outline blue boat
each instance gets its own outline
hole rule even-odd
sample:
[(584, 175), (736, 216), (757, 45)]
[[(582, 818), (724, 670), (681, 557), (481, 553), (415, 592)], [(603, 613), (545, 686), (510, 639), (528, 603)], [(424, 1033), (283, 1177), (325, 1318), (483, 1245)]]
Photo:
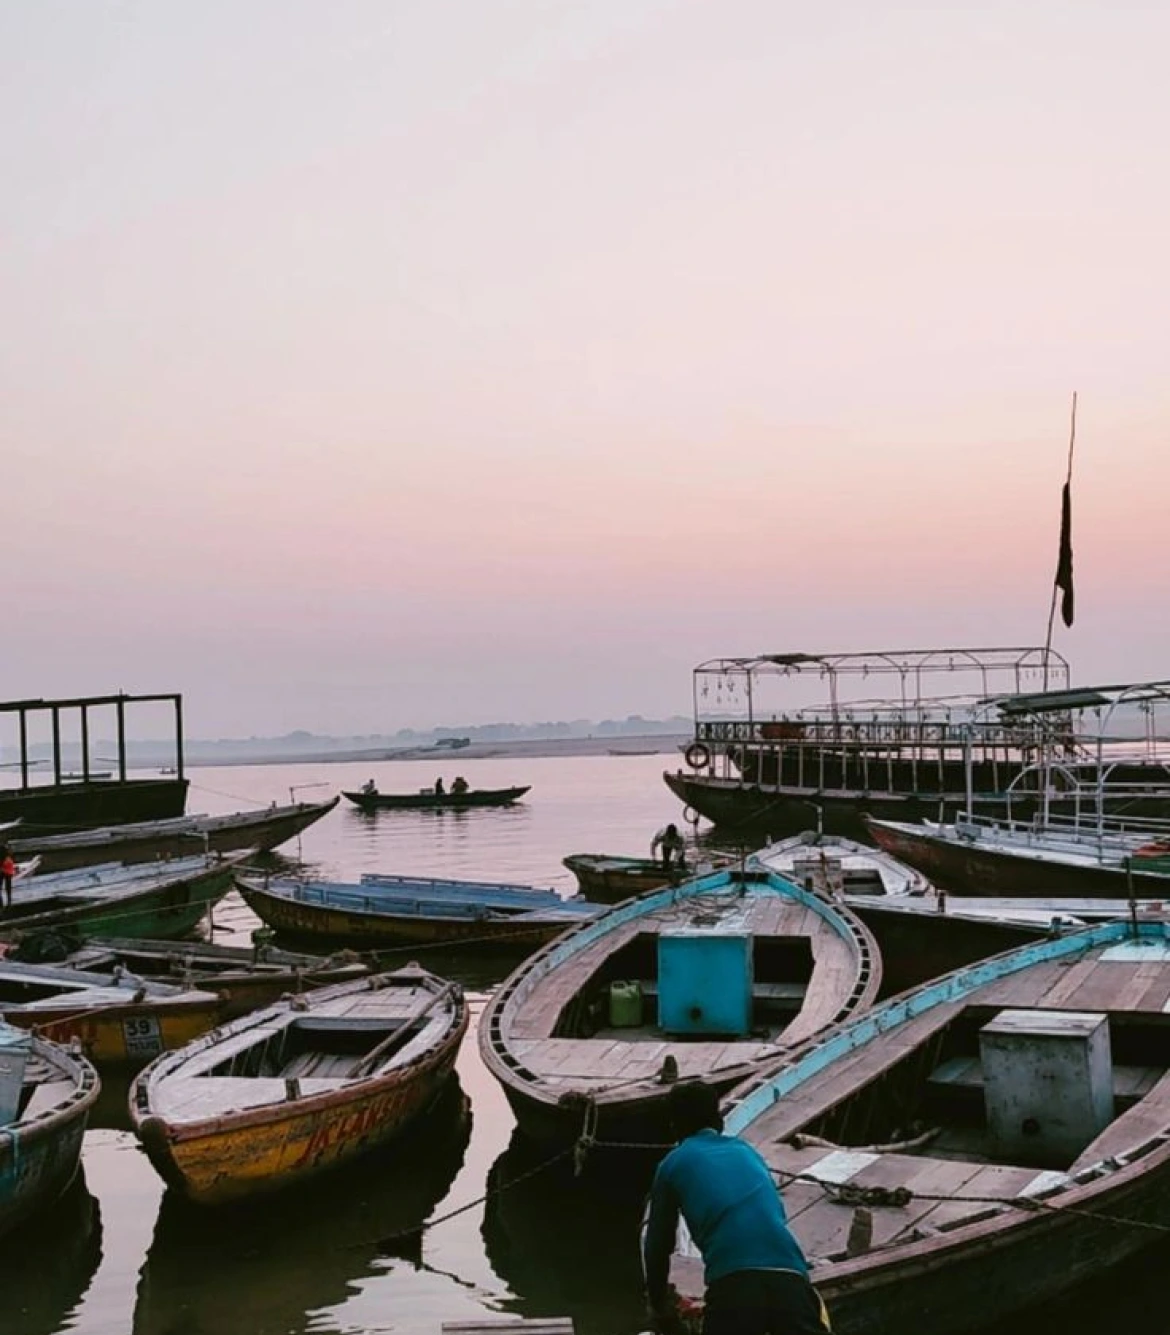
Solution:
[(64, 1193), (77, 1173), (86, 1122), (101, 1087), (96, 1070), (85, 1058), (0, 1021), (0, 1237), (9, 1233), (31, 1216), (48, 1207)]
[(600, 913), (600, 906), (578, 900), (564, 900), (554, 891), (520, 886), (418, 877), (369, 875), (356, 884), (236, 877), (236, 884), (247, 904), (262, 920), (284, 936), (369, 948), (403, 943), (518, 946), (530, 948), (547, 943), (568, 928)]

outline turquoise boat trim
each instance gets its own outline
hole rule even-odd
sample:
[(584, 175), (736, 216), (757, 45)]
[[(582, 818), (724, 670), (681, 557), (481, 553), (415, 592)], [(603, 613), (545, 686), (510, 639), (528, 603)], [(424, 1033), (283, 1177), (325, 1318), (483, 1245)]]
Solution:
[(960, 970), (873, 1009), (860, 1018), (842, 1023), (837, 1030), (740, 1098), (725, 1114), (725, 1129), (729, 1134), (740, 1135), (754, 1120), (780, 1099), (849, 1053), (939, 1005), (959, 1001), (981, 987), (1040, 963), (1060, 959), (1132, 937), (1158, 943), (1170, 939), (1166, 922), (1134, 922), (1118, 919), (1073, 933), (1027, 945)]
[(729, 892), (756, 896), (768, 894), (795, 900), (813, 911), (833, 928), (842, 938), (852, 941), (853, 937), (843, 916), (832, 904), (772, 871), (751, 871), (749, 880), (741, 880), (738, 871), (720, 870), (673, 887), (648, 893), (610, 910), (588, 924), (579, 928), (552, 947), (542, 962), (550, 969), (560, 965), (620, 925), (671, 906), (684, 899)]

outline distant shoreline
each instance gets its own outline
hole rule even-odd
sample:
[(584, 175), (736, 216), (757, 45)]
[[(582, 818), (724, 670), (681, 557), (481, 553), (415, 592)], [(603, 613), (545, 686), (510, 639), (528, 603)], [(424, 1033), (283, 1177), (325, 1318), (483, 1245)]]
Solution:
[(295, 764), (371, 763), (391, 761), (426, 761), (456, 770), (460, 760), (500, 757), (554, 758), (561, 756), (611, 756), (659, 755), (676, 756), (693, 738), (690, 733), (637, 736), (556, 738), (474, 742), (464, 747), (371, 748), (358, 750), (335, 750), (291, 755), (274, 753), (243, 756), (185, 758), (185, 769), (262, 765)]

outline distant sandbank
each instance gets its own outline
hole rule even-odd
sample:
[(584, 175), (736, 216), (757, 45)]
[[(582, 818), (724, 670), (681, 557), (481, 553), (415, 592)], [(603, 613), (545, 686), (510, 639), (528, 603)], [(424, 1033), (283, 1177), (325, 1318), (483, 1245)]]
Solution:
[(356, 750), (337, 750), (297, 754), (279, 753), (217, 757), (186, 757), (186, 768), (278, 764), (304, 764), (394, 761), (418, 761), (440, 762), (451, 768), (458, 760), (497, 757), (551, 758), (556, 757), (661, 755), (674, 756), (694, 738), (689, 734), (657, 734), (644, 736), (554, 738), (473, 742), (462, 748), (440, 747), (390, 748), (384, 747)]

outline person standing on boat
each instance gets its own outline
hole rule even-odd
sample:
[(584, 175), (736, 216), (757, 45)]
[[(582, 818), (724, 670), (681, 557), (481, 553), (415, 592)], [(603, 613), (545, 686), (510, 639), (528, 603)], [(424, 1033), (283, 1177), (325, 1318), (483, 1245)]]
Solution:
[(444, 783), (441, 777), (436, 779), (433, 790), (436, 797), (443, 797), (445, 794), (445, 790)]
[(4, 844), (0, 849), (0, 897), (3, 901), (5, 907), (11, 908), (13, 880), (17, 870), (15, 860), (10, 845)]
[(667, 1281), (680, 1213), (704, 1259), (706, 1291), (702, 1335), (824, 1335), (830, 1328), (824, 1305), (808, 1278), (808, 1263), (789, 1228), (783, 1203), (764, 1159), (747, 1142), (723, 1134), (716, 1090), (704, 1083), (691, 1081), (676, 1085), (668, 1096), (678, 1145), (660, 1163), (652, 1183), (648, 1219), (643, 1241), (643, 1263), (648, 1307), (657, 1330), (678, 1328), (677, 1297)]
[(685, 861), (685, 840), (674, 823), (670, 823), (655, 834), (651, 846), (651, 858), (656, 859), (660, 848), (663, 869), (670, 870), (675, 863), (681, 869)]

